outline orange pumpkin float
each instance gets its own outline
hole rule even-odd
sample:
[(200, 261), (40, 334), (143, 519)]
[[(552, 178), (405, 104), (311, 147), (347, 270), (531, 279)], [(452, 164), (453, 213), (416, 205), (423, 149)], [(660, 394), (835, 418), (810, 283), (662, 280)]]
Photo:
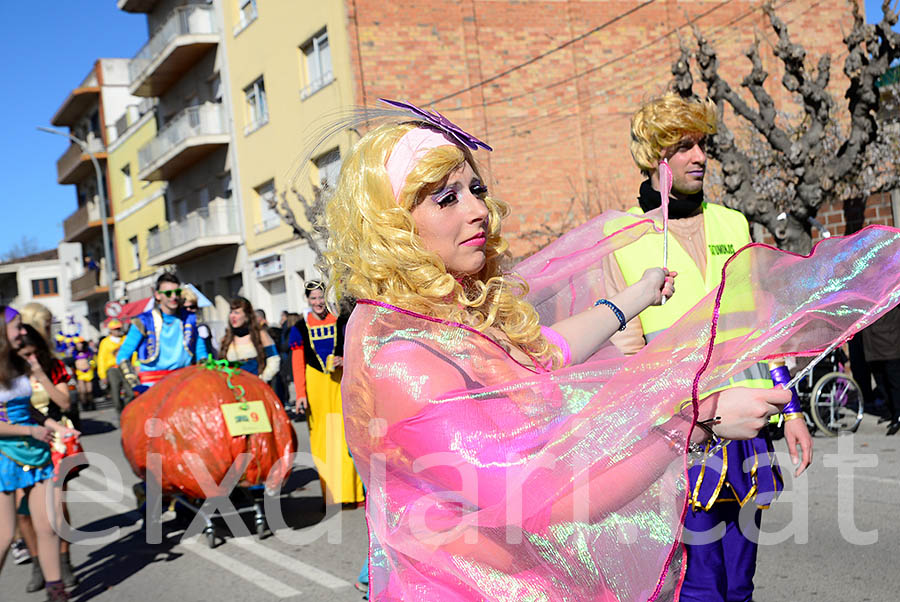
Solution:
[[(123, 410), (121, 417), (122, 446), (127, 459), (136, 474), (146, 480), (148, 453), (151, 460), (151, 472), (161, 480), (163, 494), (180, 492), (190, 497), (203, 499), (230, 494), (228, 490), (220, 485), (233, 464), (242, 472), (238, 485), (247, 486), (265, 483), (268, 490), (279, 488), (290, 473), (293, 456), (297, 446), (296, 435), (282, 405), (269, 386), (255, 376), (240, 370), (224, 369), (219, 365), (208, 364), (188, 367), (174, 372), (140, 395)], [(263, 401), (272, 432), (230, 436), (221, 407), (237, 401)]]

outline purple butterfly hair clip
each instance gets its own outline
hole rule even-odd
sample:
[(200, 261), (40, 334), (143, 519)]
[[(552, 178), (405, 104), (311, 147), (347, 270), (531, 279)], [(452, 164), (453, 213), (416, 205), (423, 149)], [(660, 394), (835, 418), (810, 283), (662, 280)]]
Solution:
[(464, 146), (472, 150), (476, 150), (480, 147), (489, 151), (493, 150), (490, 146), (458, 127), (445, 117), (436, 111), (428, 111), (417, 107), (409, 103), (379, 98), (380, 101), (397, 108), (403, 109), (413, 113), (416, 117), (442, 131)]

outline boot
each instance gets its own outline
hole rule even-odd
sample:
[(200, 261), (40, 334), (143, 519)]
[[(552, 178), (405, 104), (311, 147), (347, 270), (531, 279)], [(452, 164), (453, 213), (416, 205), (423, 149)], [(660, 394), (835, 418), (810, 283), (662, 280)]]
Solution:
[(30, 593), (38, 591), (45, 587), (45, 582), (39, 562), (35, 558), (32, 568), (32, 575), (30, 580), (26, 586), (26, 592)]
[(76, 586), (79, 582), (78, 578), (74, 575), (73, 570), (68, 553), (61, 553), (61, 578), (63, 583), (66, 588), (70, 588)]
[(46, 583), (47, 592), (48, 596), (45, 602), (67, 602), (69, 598), (62, 581), (54, 581)]

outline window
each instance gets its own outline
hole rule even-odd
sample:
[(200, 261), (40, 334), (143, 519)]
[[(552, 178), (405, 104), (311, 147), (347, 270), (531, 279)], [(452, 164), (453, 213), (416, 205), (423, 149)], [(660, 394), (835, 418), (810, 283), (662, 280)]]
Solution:
[(341, 164), (340, 152), (339, 149), (334, 149), (314, 159), (314, 162), (318, 171), (319, 178), (319, 182), (326, 187), (333, 190), (336, 186)]
[(32, 280), (32, 293), (33, 297), (50, 296), (58, 294), (57, 282), (57, 278), (46, 278), (44, 279), (40, 279)]
[(231, 176), (230, 171), (221, 176), (222, 183), (221, 184), (222, 198), (227, 199), (231, 199), (233, 195), (232, 180)]
[(131, 177), (130, 164), (129, 164), (120, 169), (123, 177), (123, 198), (128, 199), (133, 193), (133, 182)]
[(239, 33), (257, 18), (257, 13), (256, 0), (237, 0), (238, 10), (238, 22), (234, 28), (233, 34), (236, 35)]
[(139, 244), (137, 236), (132, 236), (129, 240), (131, 252), (132, 260), (133, 271), (137, 271), (141, 269), (141, 265), (139, 249)]
[(261, 220), (257, 225), (256, 231), (260, 232), (268, 230), (278, 226), (280, 221), (277, 211), (270, 206), (269, 201), (277, 201), (276, 193), (274, 185), (274, 179), (269, 181), (258, 187), (255, 190), (259, 200)]
[(210, 82), (210, 98), (212, 98), (214, 103), (221, 104), (223, 101), (223, 92), (222, 88), (220, 75), (216, 72)]
[(184, 219), (187, 214), (187, 200), (183, 198), (181, 199), (177, 199), (173, 201), (173, 214), (174, 218), (172, 221), (180, 222)]
[(244, 89), (247, 109), (248, 124), (245, 128), (245, 136), (268, 122), (268, 111), (263, 77), (261, 77)]
[(305, 99), (334, 80), (327, 30), (323, 29), (301, 48), (305, 58), (306, 66), (307, 84), (301, 93), (301, 99)]

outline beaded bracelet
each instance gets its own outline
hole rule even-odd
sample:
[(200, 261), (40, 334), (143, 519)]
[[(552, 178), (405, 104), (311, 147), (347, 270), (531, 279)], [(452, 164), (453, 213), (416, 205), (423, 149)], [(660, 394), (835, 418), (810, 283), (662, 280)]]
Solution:
[(614, 304), (606, 299), (601, 298), (594, 303), (594, 307), (601, 305), (608, 306), (618, 320), (620, 324), (618, 331), (623, 331), (626, 327), (626, 321), (624, 313)]

